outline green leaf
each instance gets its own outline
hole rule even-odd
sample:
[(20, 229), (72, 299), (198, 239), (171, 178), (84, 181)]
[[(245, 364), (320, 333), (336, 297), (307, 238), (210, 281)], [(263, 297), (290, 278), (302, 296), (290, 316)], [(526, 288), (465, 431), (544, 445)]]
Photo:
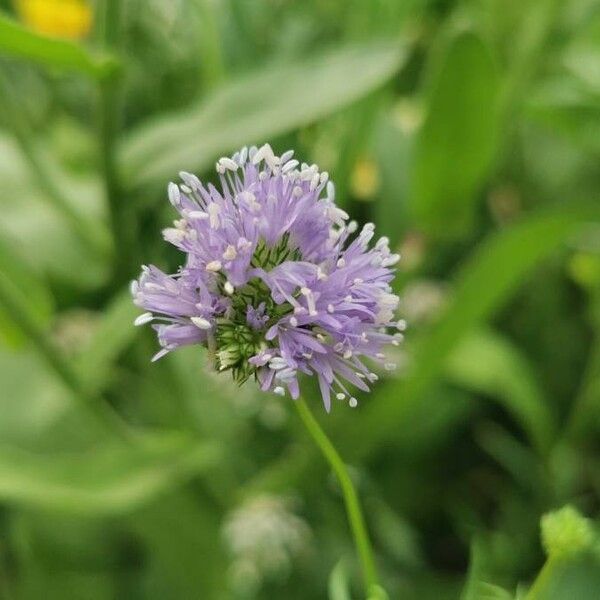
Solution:
[(33, 61), (43, 66), (77, 71), (97, 79), (103, 79), (113, 74), (119, 65), (116, 59), (107, 55), (93, 55), (82, 46), (70, 41), (55, 39), (37, 34), (9, 18), (6, 14), (0, 12), (0, 53), (8, 54)]
[(490, 50), (480, 37), (471, 32), (462, 32), (451, 41), (440, 66), (436, 68), (426, 109), (426, 117), (415, 144), (412, 186), (413, 190), (412, 208), (420, 226), (436, 234), (455, 235), (468, 230), (473, 223), (478, 193), (490, 169), (495, 152), (499, 113), (499, 78)]
[(133, 304), (130, 292), (126, 290), (115, 297), (105, 310), (102, 319), (91, 340), (79, 357), (77, 367), (85, 385), (95, 389), (101, 388), (111, 376), (113, 363), (137, 335), (138, 329), (133, 326), (133, 321), (140, 312)]
[(600, 562), (596, 554), (589, 553), (569, 560), (551, 560), (547, 562), (530, 591), (525, 597), (526, 600), (597, 600), (600, 587)]
[[(502, 304), (537, 263), (593, 221), (600, 221), (600, 207), (593, 203), (562, 206), (536, 214), (510, 228), (492, 235), (481, 243), (457, 274), (454, 293), (433, 329), (416, 344), (411, 360), (413, 367), (404, 378), (383, 383), (390, 398), (398, 398), (396, 402), (375, 402), (365, 408), (360, 420), (340, 420), (338, 427), (340, 444), (345, 442), (347, 452), (354, 455), (367, 453), (393, 439), (398, 424), (406, 419), (406, 415), (428, 398), (427, 392), (443, 370), (447, 359), (460, 341), (476, 326), (488, 319)], [(369, 436), (360, 435), (363, 430), (371, 431)]]
[[(53, 313), (53, 299), (47, 286), (21, 257), (8, 242), (0, 237), (0, 284), (9, 287), (12, 295), (18, 300), (20, 305), (40, 327), (44, 327), (48, 324)], [(21, 331), (14, 323), (11, 315), (0, 305), (0, 339), (12, 346), (20, 344), (25, 340)]]
[(132, 511), (213, 464), (217, 456), (215, 446), (194, 442), (186, 437), (162, 437), (143, 440), (137, 446), (107, 445), (84, 452), (53, 454), (36, 454), (5, 444), (0, 450), (0, 499), (8, 503), (75, 513), (95, 515), (121, 514)]
[(340, 560), (331, 572), (328, 584), (328, 596), (329, 600), (351, 600), (350, 590), (350, 586), (348, 578), (348, 572), (344, 561)]
[(505, 590), (501, 588), (485, 582), (483, 579), (487, 577), (488, 565), (488, 560), (484, 553), (483, 546), (480, 540), (476, 539), (471, 546), (471, 558), (467, 580), (459, 600), (512, 600), (513, 596)]
[(125, 177), (131, 187), (155, 183), (164, 184), (180, 170), (201, 171), (220, 153), (251, 143), (261, 143), (275, 136), (309, 124), (360, 98), (380, 86), (398, 70), (404, 55), (398, 44), (384, 43), (372, 43), (339, 49), (302, 62), (272, 66), (226, 84), (215, 93), (184, 113), (178, 113), (143, 126), (129, 135), (122, 147), (121, 158)]
[(524, 355), (507, 339), (489, 329), (479, 329), (466, 336), (451, 353), (446, 369), (448, 375), (454, 382), (476, 391), (496, 398), (520, 423), (535, 447), (542, 452), (548, 449), (553, 437), (554, 427), (553, 420), (532, 369)]

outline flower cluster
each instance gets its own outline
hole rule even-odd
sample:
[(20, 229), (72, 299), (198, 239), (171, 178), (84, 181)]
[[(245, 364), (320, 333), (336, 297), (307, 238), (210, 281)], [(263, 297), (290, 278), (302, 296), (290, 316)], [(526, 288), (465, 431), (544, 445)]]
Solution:
[(334, 202), (334, 186), (316, 165), (299, 164), (290, 150), (278, 158), (269, 145), (242, 150), (216, 162), (221, 186), (203, 185), (195, 175), (181, 172), (182, 184), (169, 184), (169, 199), (181, 217), (163, 232), (164, 238), (187, 254), (186, 264), (175, 274), (166, 274), (154, 266), (144, 266), (140, 279), (131, 285), (135, 304), (147, 311), (135, 320), (138, 325), (153, 321), (162, 348), (155, 359), (183, 345), (200, 344), (207, 347), (219, 372), (229, 370), (239, 384), (254, 376), (262, 389), (298, 398), (300, 373), (317, 376), (325, 408), (329, 411), (332, 393), (340, 400), (348, 398), (351, 406), (358, 404), (347, 387), (368, 391), (368, 385), (379, 378), (364, 361), (393, 369), (381, 349), (388, 344), (398, 345), (405, 322), (393, 320), (399, 300), (390, 287), (399, 256), (390, 252), (386, 237), (369, 247), (375, 227), (368, 223), (360, 230)]
[(234, 560), (230, 572), (235, 587), (247, 592), (249, 588), (256, 588), (266, 579), (285, 578), (289, 573), (294, 562), (308, 554), (312, 537), (311, 530), (305, 521), (294, 512), (294, 504), (291, 499), (272, 495), (262, 495), (249, 499), (227, 516), (223, 529), (223, 538)]

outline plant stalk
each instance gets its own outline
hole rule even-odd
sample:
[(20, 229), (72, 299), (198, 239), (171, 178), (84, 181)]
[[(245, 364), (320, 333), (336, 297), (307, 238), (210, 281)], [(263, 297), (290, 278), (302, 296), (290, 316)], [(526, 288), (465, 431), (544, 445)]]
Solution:
[(306, 428), (338, 479), (343, 495), (348, 519), (361, 565), (365, 592), (367, 598), (372, 597), (375, 590), (379, 588), (378, 580), (373, 551), (366, 527), (357, 492), (345, 464), (330, 440), (315, 418), (304, 400), (300, 397), (294, 403), (298, 413)]

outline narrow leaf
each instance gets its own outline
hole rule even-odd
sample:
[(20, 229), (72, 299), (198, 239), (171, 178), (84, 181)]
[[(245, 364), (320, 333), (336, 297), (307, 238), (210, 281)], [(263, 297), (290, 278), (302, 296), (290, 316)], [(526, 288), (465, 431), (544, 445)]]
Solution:
[(416, 139), (412, 185), (413, 189), (412, 208), (420, 226), (437, 234), (453, 235), (462, 233), (471, 226), (476, 208), (477, 194), (490, 168), (495, 150), (498, 121), (499, 80), (495, 64), (490, 51), (481, 38), (471, 32), (462, 32), (451, 41), (440, 67), (436, 70), (427, 104), (425, 121)]
[[(593, 203), (557, 207), (532, 216), (513, 227), (492, 235), (478, 247), (457, 274), (454, 294), (433, 330), (416, 345), (411, 361), (414, 368), (402, 379), (392, 380), (383, 384), (389, 397), (399, 401), (371, 403), (365, 410), (360, 420), (340, 420), (339, 427), (345, 431), (339, 438), (341, 443), (346, 440), (347, 452), (358, 454), (370, 452), (394, 438), (397, 424), (421, 402), (426, 401), (429, 388), (441, 374), (448, 356), (472, 328), (489, 318), (504, 302), (533, 267), (543, 258), (584, 228), (591, 221), (600, 221), (600, 208)], [(359, 433), (366, 429), (372, 433), (367, 437)], [(359, 427), (361, 431), (352, 431), (352, 427)]]
[(518, 420), (536, 448), (541, 451), (547, 450), (551, 442), (554, 428), (553, 420), (538, 383), (525, 356), (507, 339), (489, 329), (478, 329), (470, 334), (461, 341), (451, 354), (446, 368), (448, 376), (454, 381), (475, 391), (495, 397)]
[(172, 487), (185, 481), (214, 462), (216, 455), (214, 447), (181, 438), (156, 438), (134, 447), (120, 446), (107, 446), (84, 452), (49, 455), (30, 453), (12, 446), (3, 446), (0, 452), (0, 500), (10, 503), (83, 514), (121, 514), (131, 511), (148, 502)]
[(164, 184), (182, 170), (201, 171), (219, 154), (250, 143), (262, 143), (277, 135), (309, 124), (360, 98), (380, 86), (398, 70), (404, 54), (398, 44), (384, 43), (373, 43), (339, 49), (303, 62), (273, 66), (228, 83), (211, 96), (185, 112), (172, 115), (144, 126), (130, 134), (122, 147), (121, 158), (126, 178), (132, 187), (153, 183)]
[(93, 55), (82, 46), (70, 41), (55, 39), (37, 34), (9, 18), (6, 14), (0, 12), (0, 53), (8, 54), (33, 61), (43, 66), (77, 71), (97, 79), (102, 79), (112, 74), (116, 69), (118, 64), (115, 58), (104, 55)]

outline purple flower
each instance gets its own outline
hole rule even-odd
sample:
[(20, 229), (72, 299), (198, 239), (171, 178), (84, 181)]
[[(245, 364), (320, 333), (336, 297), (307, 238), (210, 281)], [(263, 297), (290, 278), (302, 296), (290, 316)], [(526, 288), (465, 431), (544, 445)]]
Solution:
[(175, 274), (169, 276), (154, 266), (144, 267), (140, 278), (131, 285), (135, 304), (147, 311), (135, 320), (140, 325), (154, 320), (161, 348), (154, 360), (183, 345), (198, 344), (207, 347), (219, 371), (230, 370), (239, 384), (253, 376), (262, 388), (284, 396), (287, 389), (294, 399), (299, 396), (298, 374), (316, 375), (326, 410), (330, 410), (332, 392), (339, 399), (350, 398), (351, 407), (357, 404), (348, 387), (367, 391), (378, 376), (366, 365), (378, 363), (391, 370), (382, 350), (388, 344), (398, 345), (401, 334), (394, 331), (405, 324), (393, 320), (399, 300), (390, 287), (399, 255), (391, 254), (385, 237), (369, 248), (375, 226), (367, 223), (356, 236), (357, 225), (334, 203), (334, 186), (316, 165), (299, 164), (290, 150), (277, 158), (269, 145), (242, 150), (217, 162), (221, 190), (210, 184), (205, 186), (192, 174), (181, 172), (182, 185), (169, 184), (169, 199), (181, 217), (163, 232), (164, 238), (186, 254), (186, 264)]

